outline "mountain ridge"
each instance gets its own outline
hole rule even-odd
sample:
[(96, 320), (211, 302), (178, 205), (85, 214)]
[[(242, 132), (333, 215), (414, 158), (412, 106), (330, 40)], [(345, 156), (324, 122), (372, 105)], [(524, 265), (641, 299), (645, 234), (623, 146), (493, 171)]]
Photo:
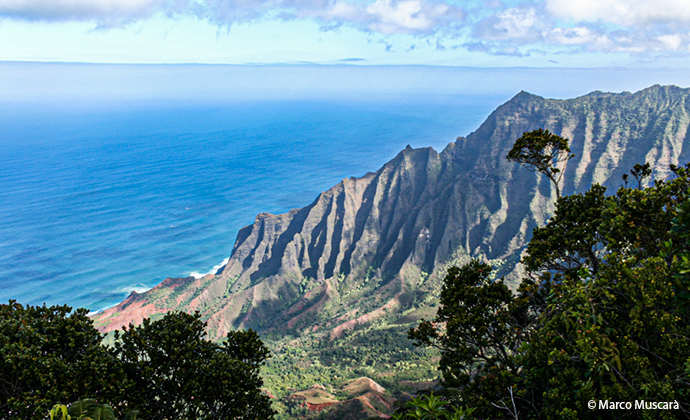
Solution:
[(651, 162), (655, 178), (669, 177), (668, 165), (690, 161), (688, 89), (656, 85), (635, 93), (613, 93), (597, 92), (567, 100), (546, 99), (523, 91), (495, 110), (477, 130), (448, 144), (440, 153), (430, 148), (405, 148), (379, 170), (357, 178), (347, 178), (321, 194), (308, 206), (278, 215), (261, 213), (239, 232), (228, 263), (218, 273), (200, 278), (168, 279), (144, 294), (132, 293), (124, 302), (94, 316), (95, 324), (104, 332), (174, 309), (200, 312), (208, 323), (210, 338), (219, 339), (232, 329), (252, 327), (265, 334), (299, 336), (313, 333), (334, 339), (358, 327), (423, 309), (434, 303), (446, 268), (478, 257), (491, 263), (515, 286), (523, 272), (517, 261), (535, 226), (543, 225), (553, 212), (555, 192), (550, 182), (504, 159), (512, 144), (523, 132), (542, 127), (570, 139), (571, 149), (577, 156), (564, 166), (563, 194), (582, 192), (596, 181), (610, 188), (621, 185), (620, 176), (638, 162)]

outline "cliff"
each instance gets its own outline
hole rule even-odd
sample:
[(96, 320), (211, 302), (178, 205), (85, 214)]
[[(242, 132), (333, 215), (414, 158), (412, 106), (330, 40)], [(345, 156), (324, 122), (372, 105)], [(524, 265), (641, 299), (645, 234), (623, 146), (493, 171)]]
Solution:
[(448, 145), (440, 154), (431, 148), (415, 149), (408, 147), (377, 171), (358, 178), (348, 178), (321, 194), (308, 206), (279, 215), (263, 213), (239, 232), (228, 263), (219, 273), (199, 279), (168, 279), (147, 293), (131, 295), (119, 305), (96, 315), (95, 323), (104, 332), (168, 310), (200, 311), (208, 322), (210, 337), (220, 339), (231, 329), (251, 327), (271, 336), (317, 334), (334, 338), (374, 321), (392, 322), (406, 316), (411, 320), (434, 304), (445, 269), (451, 264), (461, 264), (474, 257), (489, 261), (515, 285), (521, 275), (520, 256), (535, 226), (544, 224), (553, 210), (555, 190), (548, 180), (504, 159), (515, 140), (525, 132), (542, 127), (569, 139), (575, 158), (566, 163), (562, 193), (584, 192), (594, 181), (614, 189), (621, 185), (621, 178), (635, 163), (650, 162), (654, 171), (652, 179), (669, 176), (668, 165), (690, 162), (688, 89), (655, 86), (636, 93), (595, 93), (569, 100), (551, 100), (522, 92), (493, 112), (477, 131)]

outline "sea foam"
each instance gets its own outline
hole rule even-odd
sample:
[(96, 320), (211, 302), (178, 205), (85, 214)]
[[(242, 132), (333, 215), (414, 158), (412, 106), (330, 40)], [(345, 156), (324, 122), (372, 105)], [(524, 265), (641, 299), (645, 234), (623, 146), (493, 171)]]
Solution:
[(214, 266), (211, 270), (204, 274), (194, 271), (196, 272), (191, 272), (189, 275), (195, 278), (201, 278), (209, 274), (219, 274), (222, 269), (228, 264), (229, 260), (229, 258), (225, 258), (221, 263)]

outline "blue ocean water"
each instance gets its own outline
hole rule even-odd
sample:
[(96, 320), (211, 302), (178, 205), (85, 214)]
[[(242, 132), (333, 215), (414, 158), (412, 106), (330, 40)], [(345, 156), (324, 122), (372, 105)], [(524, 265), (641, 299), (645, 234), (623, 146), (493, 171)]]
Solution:
[(116, 304), (134, 290), (146, 290), (166, 278), (214, 271), (230, 254), (238, 229), (252, 223), (257, 212), (280, 213), (309, 204), (318, 194), (345, 178), (377, 170), (408, 144), (414, 147), (432, 146), (439, 151), (458, 136), (470, 134), (507, 97), (466, 95), (399, 97), (369, 101), (320, 101), (308, 100), (219, 103), (140, 103), (129, 106), (59, 107), (13, 106), (0, 114), (0, 302), (15, 299), (24, 304), (65, 304), (97, 310)]

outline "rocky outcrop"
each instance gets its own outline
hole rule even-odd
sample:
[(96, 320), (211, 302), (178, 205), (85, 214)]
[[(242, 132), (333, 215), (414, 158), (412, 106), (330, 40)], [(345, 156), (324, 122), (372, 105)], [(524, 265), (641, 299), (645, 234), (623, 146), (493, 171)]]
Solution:
[(252, 224), (240, 230), (229, 261), (219, 274), (197, 279), (170, 279), (145, 294), (130, 296), (125, 302), (96, 316), (96, 322), (104, 332), (155, 313), (175, 309), (201, 312), (208, 321), (211, 338), (220, 338), (237, 327), (250, 327), (270, 334), (323, 333), (336, 337), (361, 324), (378, 320), (434, 299), (445, 267), (479, 257), (490, 262), (514, 284), (521, 275), (518, 261), (534, 227), (543, 224), (553, 212), (555, 189), (546, 179), (504, 159), (515, 140), (525, 132), (542, 127), (570, 139), (574, 158), (567, 163), (562, 189), (565, 194), (586, 190), (595, 181), (613, 189), (621, 185), (621, 176), (636, 163), (650, 162), (656, 179), (669, 176), (668, 165), (690, 162), (688, 89), (655, 86), (636, 93), (595, 93), (569, 100), (550, 100), (522, 92), (493, 112), (477, 131), (448, 145), (440, 154), (431, 148), (413, 149), (409, 146), (376, 172), (357, 178), (345, 179), (303, 208), (279, 215), (260, 213)]

